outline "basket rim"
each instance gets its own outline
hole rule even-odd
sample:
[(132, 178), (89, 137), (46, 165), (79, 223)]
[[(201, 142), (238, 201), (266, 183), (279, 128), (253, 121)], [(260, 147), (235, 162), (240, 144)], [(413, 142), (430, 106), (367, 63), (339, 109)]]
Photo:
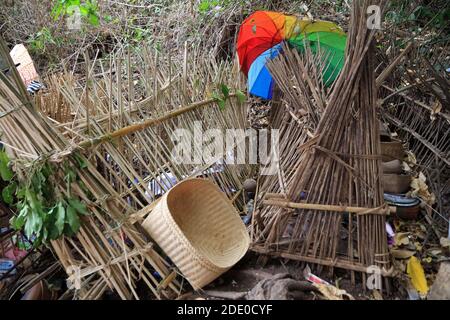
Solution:
[[(208, 256), (201, 253), (191, 242), (182, 231), (180, 227), (171, 214), (167, 199), (176, 188), (183, 184), (195, 182), (199, 182), (207, 184), (213, 188), (227, 203), (237, 213), (237, 211), (230, 201), (227, 196), (225, 196), (218, 186), (208, 179), (198, 178), (191, 178), (181, 181), (171, 188), (168, 192), (163, 195), (165, 201), (159, 201), (159, 202), (152, 211), (158, 208), (161, 208), (161, 216), (165, 223), (177, 239), (183, 243), (187, 250), (189, 250), (195, 260), (202, 266), (212, 272), (219, 273), (232, 267), (236, 263), (224, 266), (220, 266), (214, 263)], [(243, 257), (248, 250), (250, 243), (250, 238), (244, 225), (242, 223), (242, 232), (245, 236), (244, 239), (245, 243), (242, 247), (242, 252), (237, 260), (238, 261)]]

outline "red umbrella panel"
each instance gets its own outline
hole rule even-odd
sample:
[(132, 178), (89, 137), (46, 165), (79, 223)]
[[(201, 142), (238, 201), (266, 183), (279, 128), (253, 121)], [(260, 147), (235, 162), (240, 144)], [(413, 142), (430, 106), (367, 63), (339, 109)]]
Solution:
[(247, 76), (251, 65), (256, 58), (264, 52), (282, 41), (285, 38), (283, 32), (286, 18), (284, 14), (274, 12), (258, 11), (248, 17), (242, 24), (238, 35), (237, 46), (237, 51), (242, 72)]

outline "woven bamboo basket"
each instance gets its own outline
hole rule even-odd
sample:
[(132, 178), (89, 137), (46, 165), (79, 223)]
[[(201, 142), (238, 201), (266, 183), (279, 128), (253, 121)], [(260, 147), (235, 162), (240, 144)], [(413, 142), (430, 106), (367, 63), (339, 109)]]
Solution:
[(154, 240), (175, 264), (196, 291), (211, 282), (234, 265), (244, 256), (248, 249), (250, 241), (247, 231), (238, 213), (224, 193), (211, 181), (203, 179), (188, 179), (177, 184), (165, 194), (142, 224), (144, 228)]
[(410, 184), (412, 179), (410, 175), (396, 174), (383, 174), (383, 184), (384, 192), (386, 192), (396, 194), (401, 194), (407, 192), (410, 188)]
[(390, 142), (381, 142), (381, 150), (382, 158), (385, 162), (394, 160), (398, 159), (399, 160), (403, 160), (405, 156), (405, 153), (403, 145), (400, 141), (392, 141)]
[(383, 173), (388, 174), (398, 174), (402, 172), (402, 163), (400, 160), (396, 159), (396, 160), (389, 161), (387, 162), (383, 162), (382, 165)]

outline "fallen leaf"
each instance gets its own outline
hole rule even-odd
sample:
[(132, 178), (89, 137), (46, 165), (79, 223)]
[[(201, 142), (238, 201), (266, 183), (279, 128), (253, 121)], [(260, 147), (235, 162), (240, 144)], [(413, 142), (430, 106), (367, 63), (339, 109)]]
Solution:
[(410, 165), (415, 166), (417, 163), (416, 156), (410, 151), (406, 151), (407, 157), (407, 163)]
[(411, 279), (411, 282), (414, 287), (419, 293), (422, 297), (425, 297), (428, 292), (429, 288), (428, 287), (427, 282), (423, 268), (420, 262), (415, 256), (411, 256), (408, 262), (407, 267), (407, 273)]
[(378, 290), (374, 290), (373, 289), (372, 294), (374, 298), (374, 300), (383, 300), (383, 298), (379, 291)]
[(405, 259), (409, 258), (415, 254), (415, 252), (414, 251), (399, 249), (391, 249), (391, 253), (394, 258), (399, 259)]
[(433, 107), (432, 106), (433, 111), (432, 109), (432, 114), (436, 114), (441, 112), (442, 108), (442, 105), (439, 100), (436, 100), (436, 101)]
[(421, 243), (417, 241), (415, 242), (414, 243), (415, 247), (417, 251), (421, 252), (423, 247)]
[(394, 269), (397, 271), (397, 274), (402, 274), (406, 273), (406, 264), (404, 260), (402, 260), (394, 259), (393, 262)]
[(449, 238), (441, 237), (440, 240), (440, 245), (445, 248), (449, 247), (450, 249), (450, 240)]
[(401, 232), (403, 233), (399, 233), (395, 234), (394, 238), (395, 244), (396, 246), (407, 245), (409, 244), (409, 239), (408, 237), (410, 233), (408, 232)]
[(426, 183), (426, 179), (425, 175), (421, 172), (420, 172), (417, 177), (412, 180), (410, 186), (412, 190), (406, 194), (411, 197), (418, 197), (427, 203), (431, 205), (435, 203), (436, 198), (434, 194), (429, 191), (428, 186)]
[(440, 249), (431, 249), (433, 250), (428, 250), (430, 251), (426, 252), (432, 256), (437, 257), (441, 255), (442, 254), (442, 250)]
[(423, 224), (418, 224), (421, 230), (421, 231), (426, 232), (427, 232), (427, 229), (425, 225)]
[(423, 261), (429, 264), (430, 263), (431, 263), (433, 259), (431, 257), (427, 257), (422, 260)]
[(403, 162), (402, 165), (404, 171), (407, 172), (411, 172), (412, 170), (410, 166), (405, 162)]
[(416, 237), (423, 240), (426, 239), (426, 235), (427, 236), (425, 232), (419, 231), (420, 232), (416, 232), (415, 235)]
[(313, 283), (313, 287), (314, 285), (326, 299), (331, 300), (345, 300), (355, 300), (353, 296), (349, 294), (344, 290), (339, 289), (332, 285), (328, 285), (319, 283)]

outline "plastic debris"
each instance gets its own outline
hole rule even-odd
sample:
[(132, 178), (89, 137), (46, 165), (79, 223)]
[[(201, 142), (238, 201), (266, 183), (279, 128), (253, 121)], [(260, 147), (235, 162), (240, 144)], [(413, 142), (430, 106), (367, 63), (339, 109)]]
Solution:
[(304, 278), (308, 281), (312, 283), (319, 284), (331, 285), (331, 284), (317, 276), (313, 274), (312, 273), (310, 267), (307, 265), (303, 271)]
[(394, 241), (395, 233), (391, 225), (387, 222), (386, 223), (386, 230), (388, 237), (388, 243), (389, 245), (393, 245), (395, 243)]
[(414, 256), (412, 256), (409, 260), (407, 266), (407, 273), (411, 279), (411, 283), (415, 289), (419, 292), (419, 294), (422, 298), (425, 297), (428, 292), (429, 288), (428, 287), (427, 282), (423, 268), (419, 260)]

